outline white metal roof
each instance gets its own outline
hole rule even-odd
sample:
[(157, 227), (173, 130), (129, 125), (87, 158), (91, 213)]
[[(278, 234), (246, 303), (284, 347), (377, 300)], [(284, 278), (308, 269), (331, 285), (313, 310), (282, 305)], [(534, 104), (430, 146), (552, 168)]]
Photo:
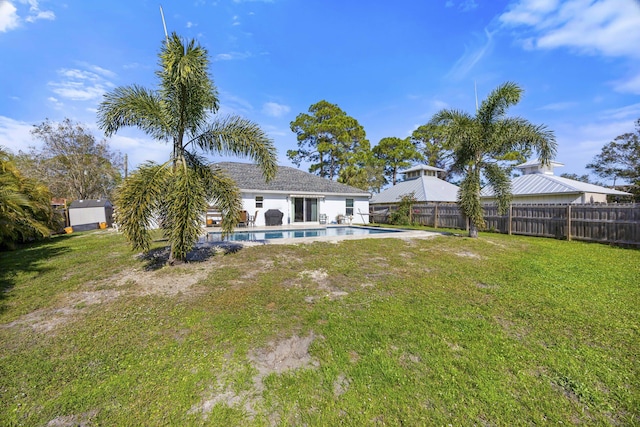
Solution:
[[(517, 168), (525, 168), (533, 166), (539, 166), (543, 163), (538, 159), (534, 159), (515, 166)], [(551, 161), (550, 160), (550, 165), (556, 167), (560, 167), (564, 166), (564, 164), (559, 162)]]
[(373, 196), (369, 203), (394, 203), (399, 202), (402, 196), (413, 193), (417, 201), (442, 202), (455, 202), (457, 199), (458, 186), (432, 176), (422, 176), (418, 178), (399, 182), (395, 185)]
[(409, 172), (420, 171), (420, 170), (441, 171), (446, 171), (443, 169), (427, 165), (418, 165), (399, 172), (400, 173), (405, 174)]
[[(512, 179), (512, 193), (514, 196), (531, 195), (540, 195), (577, 193), (592, 193), (618, 195), (628, 195), (629, 193), (603, 187), (553, 175), (537, 174), (527, 174)], [(486, 185), (481, 192), (481, 197), (494, 197), (495, 195), (492, 187)]]

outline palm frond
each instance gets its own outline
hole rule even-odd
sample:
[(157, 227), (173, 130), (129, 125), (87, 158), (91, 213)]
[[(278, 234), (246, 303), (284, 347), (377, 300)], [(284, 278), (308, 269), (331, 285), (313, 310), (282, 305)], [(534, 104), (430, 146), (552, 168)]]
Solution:
[(170, 134), (167, 117), (162, 101), (155, 93), (137, 85), (126, 87), (118, 87), (114, 91), (104, 95), (104, 99), (98, 108), (98, 124), (107, 136), (111, 136), (123, 127), (134, 126), (139, 128), (152, 137), (159, 140), (168, 140)]
[(492, 188), (497, 198), (499, 214), (503, 215), (508, 209), (512, 199), (511, 186), (511, 181), (508, 174), (496, 163), (489, 163), (484, 165), (484, 174), (488, 181), (488, 183)]
[(117, 220), (125, 236), (135, 250), (149, 251), (151, 242), (150, 229), (160, 212), (160, 207), (165, 204), (170, 177), (170, 169), (167, 163), (160, 165), (149, 161), (143, 165), (136, 171), (127, 177), (116, 193)]
[(194, 138), (191, 142), (206, 152), (219, 153), (224, 155), (245, 156), (249, 157), (259, 165), (263, 173), (264, 178), (268, 181), (275, 177), (277, 170), (277, 162), (276, 149), (273, 142), (257, 124), (238, 116), (229, 116), (221, 120), (216, 121), (201, 130), (200, 134)]
[(160, 93), (166, 104), (171, 122), (171, 128), (177, 131), (178, 139), (182, 142), (181, 136), (187, 133), (192, 135), (197, 133), (197, 129), (208, 120), (208, 113), (214, 113), (219, 109), (218, 92), (207, 71), (209, 64), (207, 50), (196, 44), (193, 39), (186, 45), (174, 32), (164, 46), (160, 54), (161, 69), (157, 73), (161, 81)]
[(230, 177), (219, 167), (213, 166), (210, 180), (207, 184), (211, 189), (212, 193), (215, 195), (212, 201), (223, 214), (223, 218), (221, 226), (223, 234), (231, 233), (240, 220), (240, 213), (242, 209), (242, 202), (239, 188), (234, 180)]
[(478, 121), (485, 126), (494, 122), (504, 117), (508, 108), (511, 106), (516, 105), (520, 100), (523, 90), (516, 84), (512, 82), (506, 82), (494, 89), (481, 104), (477, 112)]

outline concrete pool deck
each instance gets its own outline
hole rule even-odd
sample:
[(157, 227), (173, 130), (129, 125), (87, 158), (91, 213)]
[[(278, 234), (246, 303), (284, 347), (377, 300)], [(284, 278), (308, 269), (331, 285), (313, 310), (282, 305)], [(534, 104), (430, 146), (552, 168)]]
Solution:
[[(290, 245), (291, 244), (303, 244), (315, 242), (337, 242), (345, 240), (355, 240), (375, 238), (393, 238), (406, 240), (431, 238), (442, 235), (444, 233), (420, 230), (408, 230), (392, 228), (376, 227), (358, 224), (352, 224), (351, 227), (357, 227), (370, 228), (378, 230), (390, 230), (390, 233), (381, 233), (358, 235), (322, 236), (290, 238), (280, 238), (250, 241), (236, 241), (214, 242), (217, 243), (231, 243), (246, 246), (252, 246), (270, 244)], [(233, 231), (240, 232), (273, 232), (289, 230), (316, 229), (336, 227), (347, 227), (350, 225), (338, 225), (330, 224), (326, 225), (310, 224), (294, 225), (248, 227), (238, 227)], [(216, 227), (203, 227), (205, 239), (208, 233), (218, 233), (222, 230)]]

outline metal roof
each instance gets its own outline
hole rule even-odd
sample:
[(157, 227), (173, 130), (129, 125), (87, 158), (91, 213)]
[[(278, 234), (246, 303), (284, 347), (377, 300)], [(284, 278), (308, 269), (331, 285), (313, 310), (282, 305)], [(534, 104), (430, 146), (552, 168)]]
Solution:
[(369, 203), (394, 203), (399, 202), (403, 195), (407, 195), (413, 192), (417, 201), (426, 202), (456, 202), (458, 190), (458, 186), (432, 176), (422, 176), (418, 178), (399, 182), (395, 185), (373, 196)]
[(422, 170), (439, 171), (446, 171), (443, 169), (427, 165), (418, 165), (408, 169), (398, 172), (404, 174), (410, 172), (418, 171)]
[(244, 191), (259, 191), (285, 193), (296, 193), (331, 194), (362, 196), (368, 196), (371, 194), (360, 189), (330, 180), (295, 168), (284, 166), (279, 166), (275, 178), (267, 183), (264, 178), (261, 170), (256, 164), (252, 164), (235, 162), (220, 162), (212, 166), (222, 168), (235, 181), (240, 189)]
[[(533, 195), (564, 194), (574, 193), (576, 194), (585, 193), (592, 193), (618, 195), (628, 195), (629, 193), (623, 192), (592, 184), (552, 175), (540, 174), (529, 174), (513, 178), (511, 182), (512, 188), (512, 196)], [(492, 187), (486, 185), (481, 192), (481, 197), (496, 197)]]
[[(525, 168), (533, 166), (541, 166), (542, 162), (538, 159), (534, 159), (515, 166), (517, 168)], [(551, 161), (550, 160), (550, 165), (553, 167), (560, 167), (564, 166), (564, 164), (559, 162)]]

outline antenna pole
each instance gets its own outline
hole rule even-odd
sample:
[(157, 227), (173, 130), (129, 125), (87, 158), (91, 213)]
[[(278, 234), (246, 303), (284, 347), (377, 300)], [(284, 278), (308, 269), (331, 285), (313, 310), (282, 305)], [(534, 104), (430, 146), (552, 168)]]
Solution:
[(163, 24), (165, 35), (165, 37), (168, 44), (168, 35), (165, 20), (163, 10), (161, 4), (160, 7), (160, 11)]
[(474, 82), (474, 87), (475, 97), (476, 109), (476, 113), (478, 112), (479, 106), (478, 108), (478, 104), (477, 87), (475, 79)]

